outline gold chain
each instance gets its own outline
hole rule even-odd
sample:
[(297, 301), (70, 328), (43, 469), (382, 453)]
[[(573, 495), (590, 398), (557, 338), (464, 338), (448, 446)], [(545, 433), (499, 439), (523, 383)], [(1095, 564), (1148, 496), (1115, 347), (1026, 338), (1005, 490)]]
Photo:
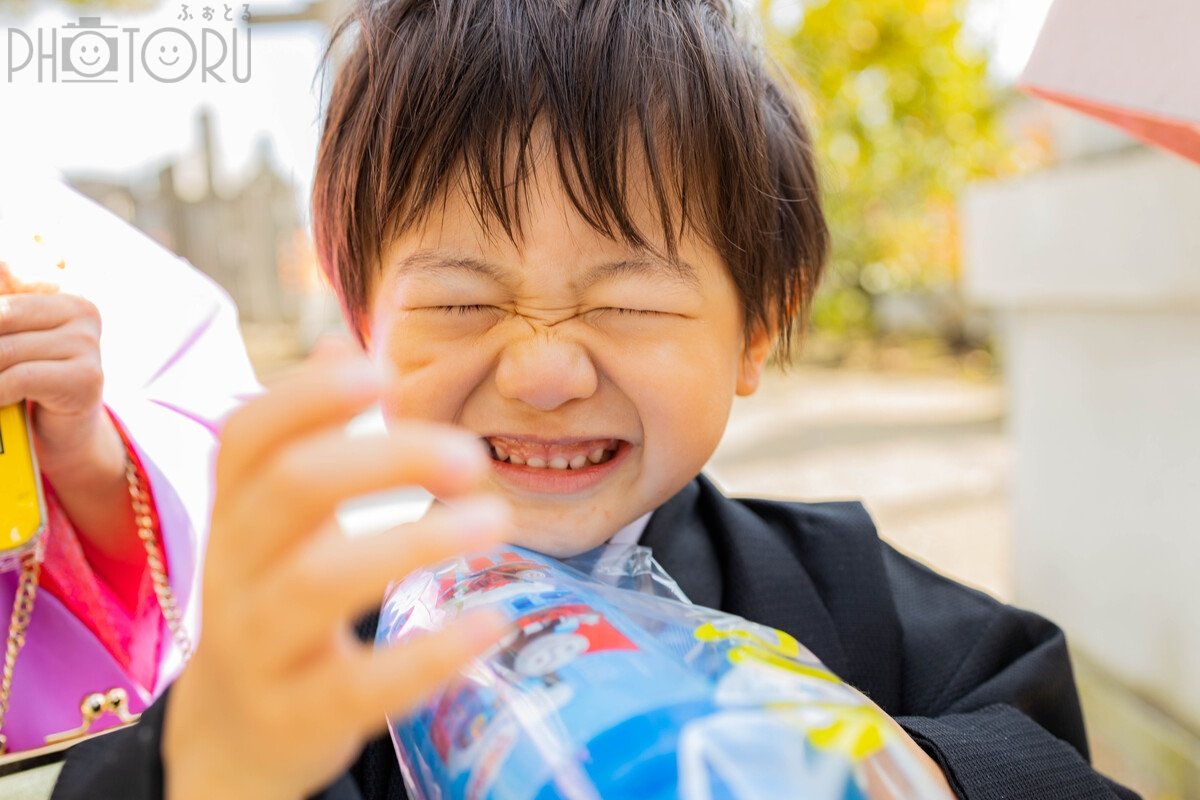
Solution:
[[(125, 472), (139, 537), (143, 544), (155, 594), (164, 619), (178, 646), (185, 662), (191, 658), (193, 645), (184, 626), (181, 613), (168, 579), (165, 563), (157, 539), (148, 495), (143, 486), (132, 458), (127, 457)], [(30, 552), (23, 557), (18, 588), (9, 625), (2, 675), (0, 675), (0, 731), (2, 731), (10, 697), (13, 674), (17, 657), (24, 644), (36, 595), (40, 570), (40, 553)], [(6, 753), (6, 737), (0, 732), (0, 754)]]
[(140, 480), (132, 459), (126, 459), (126, 475), (139, 536), (144, 546), (154, 589), (162, 614), (181, 652), (183, 661), (189, 661), (193, 651), (193, 644), (184, 626), (181, 613), (170, 585), (165, 565), (156, 535), (148, 496)]
[[(40, 570), (40, 555), (36, 550), (25, 554), (21, 561), (19, 583), (13, 605), (4, 657), (3, 671), (0, 675), (0, 730), (1, 732), (7, 711), (13, 677), (17, 658), (25, 642), (25, 634), (32, 614)], [(7, 751), (7, 737), (0, 732), (0, 754)]]

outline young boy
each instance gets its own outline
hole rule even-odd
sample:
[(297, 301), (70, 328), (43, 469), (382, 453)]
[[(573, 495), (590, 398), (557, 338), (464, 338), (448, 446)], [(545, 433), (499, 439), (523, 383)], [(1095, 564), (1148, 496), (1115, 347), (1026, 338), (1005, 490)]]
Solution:
[[(364, 5), (331, 95), (316, 175), (313, 208), (318, 251), (355, 331), (382, 374), (379, 391), (392, 434), (385, 440), (347, 439), (340, 426), (376, 396), (370, 372), (327, 358), (232, 417), (224, 432), (206, 583), (204, 638), (188, 670), (135, 729), (76, 748), (55, 797), (248, 797), (401, 798), (403, 785), (387, 739), (359, 748), (387, 711), (410, 708), (423, 692), (499, 634), (496, 620), (481, 619), (410, 646), (374, 655), (352, 641), (351, 622), (377, 602), (388, 580), (416, 564), (503, 538), (557, 556), (582, 552), (613, 538), (646, 544), (694, 601), (788, 631), (899, 722), (931, 770), (962, 798), (1132, 797), (1091, 770), (1063, 636), (1053, 625), (941, 578), (881, 543), (861, 505), (729, 500), (698, 474), (722, 436), (733, 396), (752, 393), (774, 342), (785, 350), (817, 283), (827, 245), (810, 142), (794, 101), (720, 0), (382, 0)], [(426, 518), (389, 535), (345, 541), (330, 520), (338, 501), (403, 481), (422, 483), (443, 501)], [(368, 616), (358, 634), (369, 639), (375, 621)]]

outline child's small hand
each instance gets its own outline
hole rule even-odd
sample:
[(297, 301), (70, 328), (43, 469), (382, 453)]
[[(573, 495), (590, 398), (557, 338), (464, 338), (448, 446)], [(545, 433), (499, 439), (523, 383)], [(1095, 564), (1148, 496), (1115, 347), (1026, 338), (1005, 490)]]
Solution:
[[(416, 423), (374, 438), (346, 436), (343, 425), (376, 397), (375, 378), (366, 363), (326, 362), (311, 364), (234, 414), (224, 428), (217, 470), (217, 485), (204, 585), (203, 637), (190, 664), (176, 683), (166, 715), (163, 748), (168, 798), (301, 798), (328, 783), (350, 764), (364, 740), (383, 727), (385, 713), (406, 711), (468, 659), (501, 637), (503, 623), (492, 617), (470, 619), (414, 643), (377, 653), (357, 641), (350, 626), (363, 612), (379, 604), (388, 583), (422, 565), (496, 543), (508, 527), (508, 508), (498, 499), (468, 494), (481, 485), (489, 467), (484, 449), (473, 437), (448, 427)], [(335, 507), (348, 498), (404, 484), (421, 484), (449, 503), (435, 507), (422, 520), (376, 536), (347, 539), (334, 524)]]
[(93, 304), (78, 296), (45, 292), (0, 295), (0, 406), (27, 400), (33, 403), (33, 430), (42, 467), (52, 480), (60, 473), (68, 479), (91, 468), (90, 459), (98, 453), (115, 462), (118, 471), (123, 472), (124, 450), (102, 407), (103, 376), (100, 354), (101, 317)]
[(137, 536), (125, 478), (125, 447), (103, 404), (103, 376), (100, 347), (101, 319), (97, 308), (84, 298), (57, 292), (54, 287), (21, 284), (0, 264), (0, 291), (11, 292), (0, 294), (0, 406), (31, 401), (31, 427), (41, 470), (56, 490), (57, 497), (77, 532), (114, 560), (135, 562), (144, 558)]

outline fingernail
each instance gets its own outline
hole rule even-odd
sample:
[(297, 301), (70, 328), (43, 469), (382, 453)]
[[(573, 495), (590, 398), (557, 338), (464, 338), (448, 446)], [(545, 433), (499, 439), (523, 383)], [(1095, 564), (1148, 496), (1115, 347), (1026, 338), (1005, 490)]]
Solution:
[(456, 470), (474, 472), (479, 470), (487, 464), (487, 455), (481, 442), (477, 439), (457, 437), (447, 439), (444, 446), (440, 448), (439, 454), (445, 464), (452, 469)]
[(356, 359), (338, 366), (335, 379), (340, 386), (348, 390), (356, 392), (371, 393), (378, 391), (381, 383), (379, 373), (375, 366), (370, 361), (363, 359)]

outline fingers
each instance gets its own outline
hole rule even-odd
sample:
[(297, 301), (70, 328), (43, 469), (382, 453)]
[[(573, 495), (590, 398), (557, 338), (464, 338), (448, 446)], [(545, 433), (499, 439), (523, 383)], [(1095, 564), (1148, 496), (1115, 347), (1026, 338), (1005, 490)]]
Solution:
[(100, 316), (95, 306), (85, 299), (73, 295), (57, 294), (24, 294), (0, 295), (0, 335), (32, 331), (53, 329), (73, 319), (85, 319), (99, 328)]
[(272, 455), (283, 444), (303, 434), (344, 424), (378, 397), (379, 380), (375, 370), (365, 358), (346, 363), (310, 363), (275, 383), (267, 394), (258, 397), (231, 414), (223, 426), (218, 464), (218, 483), (240, 483), (246, 474)]
[(98, 360), (79, 358), (57, 361), (36, 361), (19, 363), (0, 372), (0, 405), (6, 405), (28, 399), (45, 407), (52, 412), (65, 415), (81, 413), (98, 402), (102, 394), (103, 374)]
[[(491, 646), (503, 633), (503, 623), (493, 618), (475, 620), (377, 654), (351, 637), (347, 623), (362, 610), (379, 603), (388, 581), (456, 553), (487, 548), (506, 532), (509, 514), (493, 500), (460, 497), (483, 482), (490, 467), (483, 445), (468, 432), (429, 423), (404, 423), (383, 436), (350, 436), (344, 424), (378, 398), (379, 378), (365, 358), (322, 357), (274, 384), (269, 391), (230, 416), (222, 431), (205, 587), (205, 635), (190, 666), (203, 696), (245, 699), (248, 738), (227, 748), (226, 754), (239, 756), (259, 738), (293, 738), (323, 759), (331, 747), (379, 728), (387, 711), (409, 709), (471, 657)], [(329, 524), (338, 505), (348, 499), (405, 484), (419, 484), (444, 497), (461, 498), (412, 525), (368, 538), (346, 539)]]
[(77, 326), (61, 326), (52, 330), (24, 332), (0, 335), (0, 372), (20, 363), (35, 361), (49, 361), (64, 360), (86, 352), (98, 352), (98, 338), (89, 334), (87, 330)]
[(0, 403), (6, 404), (27, 399), (45, 406), (51, 411), (62, 414), (76, 414), (99, 402), (103, 381), (99, 355), (100, 323), (98, 311), (89, 301), (69, 295), (0, 295)]
[(268, 617), (280, 621), (271, 634), (303, 656), (305, 650), (328, 641), (331, 630), (380, 603), (388, 584), (418, 569), (460, 554), (483, 551), (499, 544), (510, 527), (511, 511), (507, 503), (496, 497), (478, 496), (432, 508), (421, 520), (372, 536), (348, 539), (335, 529), (292, 557), (270, 575), (259, 596)]
[[(487, 455), (479, 441), (468, 434), (440, 425), (412, 422), (379, 435), (352, 438), (340, 430), (324, 431), (288, 444), (244, 481), (233, 511), (246, 519), (261, 518), (252, 540), (237, 542), (241, 563), (253, 573), (285, 554), (328, 520), (339, 505), (349, 499), (405, 485), (420, 485), (439, 496), (453, 496), (479, 485), (489, 468)], [(213, 546), (223, 548), (222, 532), (213, 528)]]
[(54, 412), (65, 414), (77, 413), (99, 400), (103, 379), (99, 358), (100, 317), (95, 305), (74, 295), (0, 295), (0, 405), (27, 399), (51, 407)]
[(328, 675), (329, 685), (339, 685), (341, 693), (341, 709), (364, 736), (380, 729), (383, 714), (405, 715), (454, 675), (467, 661), (487, 651), (501, 639), (507, 628), (506, 620), (493, 612), (477, 612), (463, 617), (442, 631), (414, 638), (389, 648), (370, 649), (363, 647), (355, 654), (350, 670), (340, 676)]

